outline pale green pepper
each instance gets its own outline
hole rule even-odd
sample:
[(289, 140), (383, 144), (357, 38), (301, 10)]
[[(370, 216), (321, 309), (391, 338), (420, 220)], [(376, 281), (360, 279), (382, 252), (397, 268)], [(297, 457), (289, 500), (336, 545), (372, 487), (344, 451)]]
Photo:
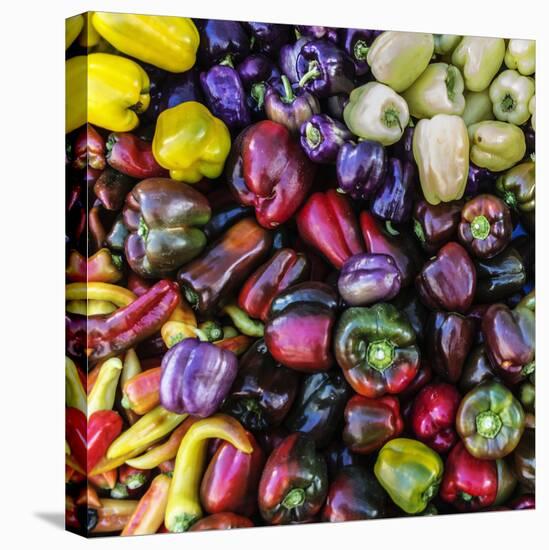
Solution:
[(434, 205), (459, 199), (463, 196), (466, 186), (469, 167), (469, 141), (466, 127), (461, 117), (454, 115), (439, 114), (430, 119), (421, 119), (415, 129), (413, 137), (413, 154), (418, 167), (420, 181), (425, 198), (429, 203)]
[(469, 126), (468, 130), (471, 147), (470, 154), (471, 161), (478, 166), (497, 172), (506, 170), (514, 165), (524, 157), (526, 150), (525, 136), (522, 130), (514, 124), (498, 121), (485, 121)]
[(490, 38), (466, 36), (461, 41), (452, 54), (452, 63), (461, 69), (464, 77), (466, 89), (473, 91), (481, 91), (487, 88), (498, 71), (503, 61), (505, 53), (505, 43), (503, 39), (499, 38)]
[(408, 32), (385, 31), (376, 38), (367, 53), (367, 62), (376, 80), (389, 86), (397, 92), (401, 92), (408, 88), (420, 75), (424, 71), (432, 57), (434, 49), (434, 39), (432, 34)]
[(414, 83), (403, 93), (403, 97), (406, 101), (411, 115), (417, 118), (430, 118), (437, 114), (461, 115), (465, 107), (465, 99), (463, 94), (464, 84), (460, 71), (457, 67), (443, 63), (434, 63), (429, 65)]
[(493, 111), (496, 118), (501, 121), (508, 122), (519, 125), (523, 124), (530, 118), (530, 114), (528, 106), (530, 100), (535, 92), (535, 85), (534, 81), (531, 77), (523, 76), (518, 72), (514, 70), (505, 70), (496, 77), (490, 86), (489, 91), (490, 98), (493, 104)]
[(492, 108), (492, 102), (489, 94), (489, 90), (484, 90), (480, 92), (475, 92), (469, 91), (465, 92), (465, 108), (462, 114), (462, 118), (467, 126), (479, 122), (487, 120), (493, 120), (494, 116)]
[(528, 76), (535, 73), (536, 63), (536, 48), (534, 40), (514, 39), (510, 39), (508, 45), (504, 60), (506, 66), (510, 69), (515, 69), (523, 75)]
[(535, 132), (536, 128), (535, 113), (536, 112), (535, 107), (535, 93), (530, 100), (528, 105), (529, 111), (531, 115), (531, 125)]
[(434, 34), (434, 52), (439, 55), (450, 55), (458, 45), (462, 38), (463, 37), (459, 35), (443, 34)]
[(390, 145), (397, 142), (401, 137), (409, 121), (409, 111), (406, 101), (390, 87), (377, 82), (370, 82), (353, 90), (350, 95), (349, 100), (343, 112), (344, 121), (351, 132), (362, 138), (377, 141), (385, 145)]

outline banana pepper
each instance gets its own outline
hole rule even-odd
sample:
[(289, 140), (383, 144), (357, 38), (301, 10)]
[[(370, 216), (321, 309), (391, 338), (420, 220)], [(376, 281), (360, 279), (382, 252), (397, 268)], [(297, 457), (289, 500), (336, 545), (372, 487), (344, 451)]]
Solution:
[(536, 46), (534, 40), (518, 39), (510, 39), (507, 48), (504, 59), (505, 65), (510, 69), (515, 69), (521, 74), (527, 76), (534, 74), (536, 69)]
[(78, 372), (78, 368), (70, 358), (66, 357), (65, 360), (66, 398), (65, 400), (66, 406), (78, 409), (85, 414), (87, 406), (87, 397), (83, 385), (82, 380)]
[(113, 357), (104, 362), (99, 368), (98, 376), (88, 396), (87, 409), (88, 418), (95, 412), (101, 410), (111, 410), (114, 405), (117, 387), (121, 372), (123, 367), (122, 362), (119, 358)]
[(426, 200), (433, 205), (460, 199), (463, 195), (467, 181), (469, 165), (469, 141), (465, 124), (460, 116), (453, 115), (439, 114), (430, 119), (421, 119), (416, 127), (413, 138), (413, 154), (418, 167), (421, 186)]
[(200, 181), (202, 177), (215, 178), (221, 175), (225, 161), (229, 153), (231, 144), (229, 131), (224, 123), (219, 119), (213, 116), (205, 106), (195, 101), (187, 101), (164, 111), (158, 117), (153, 142), (153, 154), (157, 162), (163, 167), (170, 170), (170, 175), (173, 179), (193, 183)]
[(188, 18), (180, 17), (141, 15), (124, 13), (96, 12), (93, 16), (93, 25), (97, 32), (118, 50), (130, 56), (170, 72), (177, 73), (185, 72), (194, 66), (200, 38), (198, 31), (192, 20)]
[(534, 79), (523, 75), (514, 70), (506, 70), (499, 74), (494, 80), (490, 86), (489, 91), (490, 98), (493, 104), (493, 111), (496, 118), (501, 121), (508, 122), (519, 125), (523, 124), (530, 118), (529, 103), (535, 92), (535, 86)]
[(79, 45), (85, 48), (90, 48), (94, 47), (98, 45), (101, 39), (101, 37), (93, 25), (92, 20), (94, 12), (88, 12), (84, 14), (85, 20), (83, 29), (79, 36)]

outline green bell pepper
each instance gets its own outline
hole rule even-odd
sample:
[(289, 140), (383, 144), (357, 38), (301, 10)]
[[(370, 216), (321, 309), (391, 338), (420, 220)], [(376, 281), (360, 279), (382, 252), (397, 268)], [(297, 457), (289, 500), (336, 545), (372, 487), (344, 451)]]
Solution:
[(375, 476), (397, 506), (409, 514), (418, 514), (424, 511), (433, 497), (437, 494), (443, 473), (443, 463), (441, 457), (433, 450), (419, 441), (405, 438), (398, 438), (390, 441), (380, 450), (374, 468)]
[(498, 71), (503, 61), (505, 53), (505, 43), (503, 39), (499, 38), (491, 38), (466, 36), (461, 41), (452, 54), (452, 63), (461, 69), (464, 77), (466, 89), (473, 91), (481, 91), (487, 88)]
[(434, 63), (429, 65), (414, 83), (403, 93), (403, 97), (406, 101), (411, 115), (417, 118), (430, 118), (437, 114), (442, 113), (452, 115), (461, 115), (465, 107), (465, 99), (463, 94), (464, 84), (460, 71), (457, 67), (443, 63)]
[(521, 128), (513, 124), (499, 121), (484, 121), (472, 125), (468, 127), (470, 143), (470, 160), (479, 167), (483, 167), (495, 172), (500, 172), (510, 168), (524, 157), (526, 150), (525, 136)]
[(489, 91), (490, 98), (493, 104), (493, 110), (494, 114), (498, 120), (508, 122), (519, 125), (523, 124), (530, 118), (529, 103), (535, 92), (535, 83), (533, 78), (523, 76), (518, 72), (514, 70), (506, 70), (499, 74), (494, 80), (490, 86)]
[(467, 126), (480, 122), (494, 119), (492, 104), (489, 93), (489, 89), (479, 92), (466, 91), (464, 95), (465, 99), (465, 108), (462, 114), (462, 118)]
[(515, 449), (519, 442), (525, 427), (525, 414), (522, 406), (510, 390), (497, 381), (487, 381), (475, 387), (464, 396), (459, 406), (456, 418), (456, 428), (467, 450), (474, 456), (481, 459), (498, 459), (508, 455)]
[(536, 69), (536, 48), (534, 40), (516, 39), (510, 39), (507, 48), (504, 60), (506, 66), (510, 69), (516, 69), (520, 74), (528, 76), (534, 74)]
[(531, 125), (535, 132), (536, 127), (535, 112), (536, 112), (535, 107), (535, 93), (530, 100), (528, 106), (529, 111), (531, 115)]
[(434, 53), (443, 56), (447, 55), (451, 55), (454, 50), (460, 42), (462, 40), (462, 36), (458, 35), (446, 34), (434, 34)]

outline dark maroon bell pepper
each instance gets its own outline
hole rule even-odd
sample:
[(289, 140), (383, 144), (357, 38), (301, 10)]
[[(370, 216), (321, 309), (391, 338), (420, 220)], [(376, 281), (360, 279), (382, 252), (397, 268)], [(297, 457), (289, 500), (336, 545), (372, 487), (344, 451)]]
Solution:
[(72, 165), (75, 170), (82, 170), (88, 168), (95, 170), (103, 170), (105, 167), (105, 141), (96, 129), (89, 123), (78, 132), (74, 141), (73, 150), (73, 158)]
[(288, 367), (305, 372), (318, 372), (328, 370), (334, 363), (331, 350), (332, 332), (335, 321), (337, 306), (337, 295), (333, 289), (325, 283), (307, 282), (292, 286), (280, 294), (273, 300), (268, 320), (265, 326), (265, 342), (270, 353), (278, 361)]
[(461, 397), (455, 386), (445, 383), (436, 382), (423, 387), (416, 396), (413, 403), (411, 413), (412, 427), (415, 434), (418, 439), (439, 453), (447, 453), (459, 439), (455, 428), (455, 420)]
[(281, 47), (291, 41), (291, 35), (290, 26), (281, 24), (254, 22), (247, 22), (243, 24), (252, 36), (253, 45), (253, 49), (272, 57), (279, 52)]
[(343, 123), (336, 120), (325, 114), (315, 114), (306, 122), (301, 127), (300, 131), (301, 137), (300, 139), (302, 148), (310, 159), (314, 162), (322, 164), (331, 164), (336, 162), (338, 153), (342, 145), (347, 141), (353, 139), (353, 136)]
[(463, 367), (461, 376), (458, 383), (459, 388), (463, 393), (467, 393), (479, 384), (491, 379), (495, 376), (485, 352), (484, 345), (478, 345), (470, 352)]
[(338, 193), (333, 188), (323, 193), (318, 192), (311, 195), (296, 217), (297, 226), (300, 236), (306, 243), (320, 251), (338, 270), (348, 258), (365, 250), (359, 232), (355, 215), (347, 198)]
[(241, 204), (254, 206), (258, 222), (264, 227), (271, 229), (287, 221), (297, 210), (306, 196), (313, 182), (315, 171), (314, 166), (305, 155), (298, 142), (293, 139), (288, 129), (282, 125), (268, 120), (264, 120), (253, 125), (240, 134), (234, 143), (226, 168), (227, 179), (232, 192)]
[(317, 453), (314, 442), (309, 436), (299, 433), (294, 433), (285, 438), (269, 457), (266, 464), (261, 477), (258, 494), (258, 502), (261, 515), (266, 522), (270, 524), (306, 523), (312, 520), (321, 509), (324, 503), (328, 488), (327, 466), (323, 456)]
[(96, 180), (93, 186), (94, 193), (105, 209), (112, 211), (119, 211), (122, 207), (128, 193), (136, 183), (134, 179), (121, 173), (113, 168), (107, 167)]
[(461, 212), (463, 205), (463, 201), (442, 202), (436, 205), (432, 205), (423, 199), (419, 199), (415, 204), (413, 214), (414, 232), (426, 252), (430, 254), (434, 253), (443, 245), (455, 239), (461, 218)]
[(340, 44), (350, 56), (354, 63), (356, 75), (361, 76), (366, 75), (369, 71), (369, 66), (367, 62), (367, 55), (369, 47), (375, 38), (380, 33), (378, 31), (363, 29), (354, 29), (341, 29), (340, 36)]
[(232, 63), (245, 57), (248, 53), (250, 49), (250, 40), (241, 23), (235, 21), (217, 20), (195, 20), (200, 36), (200, 40), (198, 52), (198, 57), (200, 62), (205, 68), (230, 58)]

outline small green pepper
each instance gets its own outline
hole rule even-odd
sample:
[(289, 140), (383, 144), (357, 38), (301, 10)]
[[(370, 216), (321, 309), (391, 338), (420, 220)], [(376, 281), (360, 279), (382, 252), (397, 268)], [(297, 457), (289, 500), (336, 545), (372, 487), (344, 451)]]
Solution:
[(508, 122), (519, 125), (523, 124), (530, 118), (529, 103), (535, 92), (535, 86), (534, 79), (522, 75), (518, 72), (514, 70), (506, 70), (499, 74), (494, 80), (490, 86), (489, 90), (490, 98), (493, 104), (493, 110), (494, 114), (498, 120)]
[(467, 126), (480, 122), (494, 119), (492, 104), (489, 93), (489, 89), (479, 92), (475, 92), (469, 91), (465, 92), (465, 108), (462, 114), (462, 118)]
[(451, 55), (454, 50), (460, 42), (463, 37), (459, 35), (445, 34), (434, 34), (434, 53), (440, 55)]
[(527, 76), (535, 73), (536, 67), (536, 48), (534, 40), (516, 39), (510, 39), (507, 48), (504, 60), (506, 66), (510, 69), (515, 69), (520, 73)]

